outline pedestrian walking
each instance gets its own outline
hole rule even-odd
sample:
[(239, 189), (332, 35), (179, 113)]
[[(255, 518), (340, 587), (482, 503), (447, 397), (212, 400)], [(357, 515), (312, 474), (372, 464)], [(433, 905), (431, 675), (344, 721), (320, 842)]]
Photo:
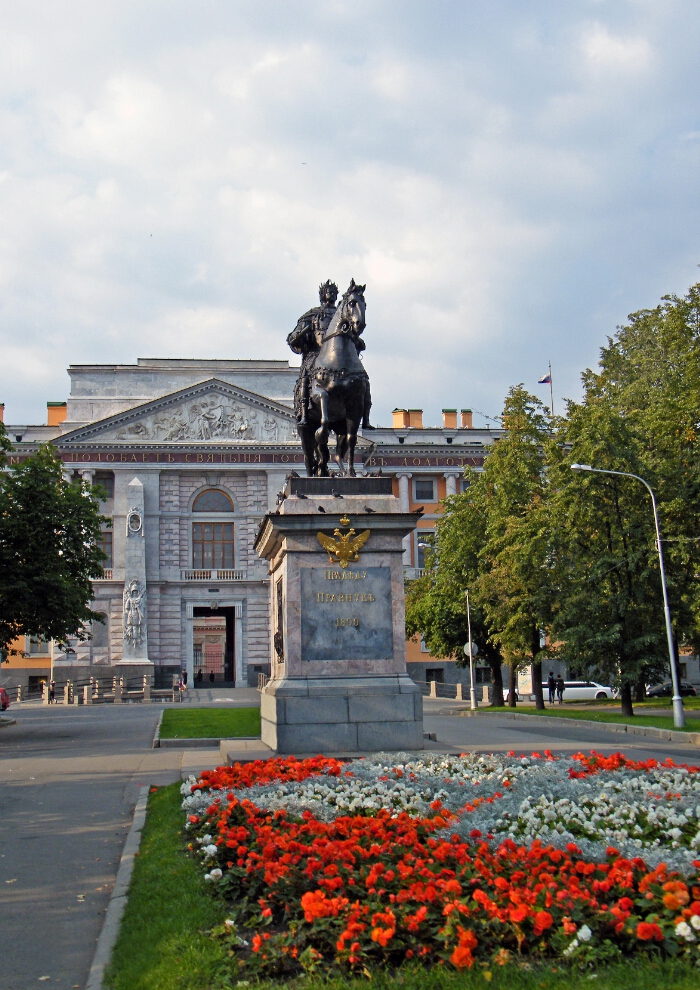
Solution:
[(49, 685), (49, 704), (55, 704), (55, 682), (52, 678)]
[(553, 705), (555, 700), (556, 681), (552, 671), (550, 671), (547, 682), (549, 701), (550, 705)]
[(563, 704), (563, 695), (564, 697), (565, 684), (561, 674), (559, 674), (556, 681), (556, 693), (559, 704)]

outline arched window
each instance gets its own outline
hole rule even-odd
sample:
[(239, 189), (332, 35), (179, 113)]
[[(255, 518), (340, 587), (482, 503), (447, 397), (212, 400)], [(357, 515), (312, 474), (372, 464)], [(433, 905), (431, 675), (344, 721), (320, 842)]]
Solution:
[(193, 512), (224, 513), (234, 512), (233, 504), (229, 496), (222, 491), (214, 489), (210, 489), (202, 492), (195, 498), (192, 509)]

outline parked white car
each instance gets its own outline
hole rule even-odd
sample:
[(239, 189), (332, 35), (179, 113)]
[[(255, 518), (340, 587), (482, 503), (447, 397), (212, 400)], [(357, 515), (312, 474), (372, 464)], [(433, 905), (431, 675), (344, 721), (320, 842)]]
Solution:
[[(575, 681), (565, 681), (564, 693), (563, 697), (565, 701), (578, 701), (601, 700), (614, 698), (616, 694), (612, 687), (603, 685), (589, 680), (581, 680)], [(543, 683), (543, 694), (545, 701), (548, 699), (548, 688), (546, 683)], [(530, 701), (536, 700), (534, 694), (530, 694)]]

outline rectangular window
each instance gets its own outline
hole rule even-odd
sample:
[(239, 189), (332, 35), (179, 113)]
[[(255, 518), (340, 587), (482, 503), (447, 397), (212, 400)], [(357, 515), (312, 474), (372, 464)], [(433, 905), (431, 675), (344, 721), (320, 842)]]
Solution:
[(105, 554), (107, 559), (103, 562), (103, 567), (110, 570), (113, 566), (113, 532), (110, 530), (101, 532), (98, 545)]
[(114, 472), (96, 472), (94, 479), (94, 484), (102, 487), (106, 492), (106, 500), (110, 500), (114, 498)]
[(426, 681), (429, 682), (434, 681), (441, 684), (444, 683), (444, 668), (426, 668)]
[(435, 483), (433, 479), (416, 478), (414, 481), (414, 500), (418, 502), (424, 502), (433, 503), (436, 501), (435, 492)]
[(683, 679), (687, 679), (688, 674), (687, 673), (687, 663), (678, 663), (679, 671), (679, 676)]
[(27, 637), (26, 652), (31, 655), (50, 655), (50, 650), (49, 641), (46, 640), (40, 637)]
[(193, 568), (198, 569), (234, 569), (234, 528), (233, 523), (198, 522), (193, 524)]
[(416, 566), (421, 569), (426, 567), (426, 553), (430, 548), (431, 540), (435, 535), (433, 531), (420, 529), (416, 531)]

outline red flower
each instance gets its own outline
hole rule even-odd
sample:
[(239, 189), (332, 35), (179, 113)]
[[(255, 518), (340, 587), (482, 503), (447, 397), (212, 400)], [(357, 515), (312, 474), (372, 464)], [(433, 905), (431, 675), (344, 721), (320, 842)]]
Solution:
[(638, 939), (645, 941), (649, 941), (654, 940), (659, 941), (663, 941), (664, 937), (660, 927), (654, 923), (641, 922), (637, 924), (636, 934)]

